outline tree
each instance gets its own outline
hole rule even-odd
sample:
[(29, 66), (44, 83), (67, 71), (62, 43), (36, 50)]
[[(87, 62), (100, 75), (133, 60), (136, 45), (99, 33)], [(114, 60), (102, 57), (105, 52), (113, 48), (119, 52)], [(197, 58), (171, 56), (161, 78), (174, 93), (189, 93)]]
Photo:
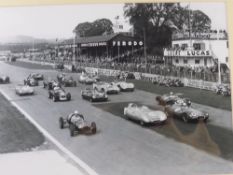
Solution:
[(190, 12), (192, 15), (192, 32), (199, 31), (203, 31), (210, 28), (211, 21), (207, 15), (200, 11), (189, 11), (188, 7), (183, 7), (178, 3), (148, 3), (144, 4), (140, 3), (129, 3), (124, 5), (124, 13), (125, 17), (129, 18), (129, 22), (133, 25), (136, 37), (137, 36), (143, 39), (144, 35), (143, 31), (145, 31), (147, 40), (146, 43), (148, 46), (148, 50), (153, 49), (153, 47), (162, 47), (160, 48), (166, 47), (171, 44), (171, 38), (173, 30), (183, 30), (184, 26), (189, 26)]
[(90, 22), (86, 22), (78, 24), (75, 28), (74, 31), (78, 36), (83, 37), (94, 36), (106, 34), (110, 34), (113, 33), (113, 29), (112, 28), (113, 24), (112, 23), (109, 19), (103, 18), (102, 19), (98, 19), (91, 23)]

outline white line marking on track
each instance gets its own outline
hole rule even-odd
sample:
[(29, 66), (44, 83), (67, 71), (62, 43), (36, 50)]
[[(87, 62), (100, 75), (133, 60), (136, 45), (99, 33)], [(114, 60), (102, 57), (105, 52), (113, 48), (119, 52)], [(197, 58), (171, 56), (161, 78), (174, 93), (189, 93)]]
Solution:
[(75, 162), (82, 168), (90, 175), (98, 175), (97, 173), (84, 162), (76, 156), (70, 151), (66, 148), (57, 140), (45, 129), (34, 120), (28, 113), (13, 101), (12, 100), (1, 88), (0, 91), (6, 99), (22, 113), (27, 119), (43, 133), (45, 137), (46, 137), (54, 143), (60, 150), (66, 154)]

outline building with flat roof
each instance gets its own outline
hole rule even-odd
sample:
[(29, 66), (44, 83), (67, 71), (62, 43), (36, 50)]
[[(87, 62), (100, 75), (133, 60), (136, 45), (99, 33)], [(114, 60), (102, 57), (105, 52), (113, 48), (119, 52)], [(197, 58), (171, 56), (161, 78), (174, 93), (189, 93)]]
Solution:
[(229, 62), (229, 58), (228, 37), (226, 31), (222, 30), (216, 31), (217, 30), (203, 33), (192, 33), (190, 36), (189, 32), (177, 32), (173, 33), (172, 38), (172, 43), (171, 47), (164, 50), (164, 55), (165, 63), (168, 64), (178, 66), (202, 67), (211, 67), (219, 63), (222, 65), (226, 65), (228, 68), (230, 67)]

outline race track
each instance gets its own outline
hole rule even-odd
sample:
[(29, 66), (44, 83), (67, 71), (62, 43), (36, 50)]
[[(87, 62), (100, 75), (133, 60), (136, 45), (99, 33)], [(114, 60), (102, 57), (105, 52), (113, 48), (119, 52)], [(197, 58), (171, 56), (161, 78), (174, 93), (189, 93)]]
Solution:
[[(228, 131), (231, 127), (231, 112), (196, 104), (193, 104), (201, 108), (207, 109), (212, 117), (207, 127), (202, 122), (193, 128), (194, 124), (185, 124), (175, 120), (163, 126), (155, 126), (152, 128), (143, 127), (130, 121), (124, 119), (114, 111), (115, 107), (111, 110), (105, 108), (112, 105), (115, 106), (120, 102), (128, 102), (133, 101), (149, 105), (162, 110), (163, 108), (156, 103), (154, 94), (143, 91), (137, 90), (133, 92), (109, 96), (108, 106), (101, 103), (102, 107), (84, 100), (81, 97), (81, 91), (85, 86), (80, 84), (75, 88), (64, 88), (71, 93), (73, 99), (69, 102), (54, 102), (48, 98), (48, 92), (40, 86), (35, 88), (36, 92), (35, 96), (28, 96), (20, 97), (15, 94), (14, 87), (17, 83), (22, 83), (24, 78), (31, 72), (40, 72), (46, 76), (56, 77), (58, 72), (51, 70), (33, 70), (17, 67), (0, 62), (0, 66), (1, 74), (6, 74), (10, 76), (11, 80), (11, 84), (5, 85), (0, 85), (0, 89), (13, 101), (23, 109), (64, 146), (88, 165), (92, 168), (100, 175), (117, 175), (122, 174), (126, 175), (175, 174), (193, 174), (228, 173), (233, 172), (233, 164), (231, 160), (233, 159), (233, 147), (229, 148), (228, 152), (223, 154), (221, 146), (217, 144), (215, 139), (211, 138), (224, 137), (217, 143), (222, 142), (227, 148), (232, 145), (232, 141), (226, 140), (232, 136)], [(89, 136), (85, 135), (81, 135), (71, 138), (67, 129), (61, 130), (58, 126), (58, 120), (59, 116), (65, 116), (76, 109), (78, 109), (85, 117), (89, 121), (96, 121), (98, 130), (96, 135)], [(204, 135), (205, 142), (203, 141), (212, 152), (210, 154), (203, 148), (198, 149), (198, 137)], [(190, 135), (190, 128), (197, 129), (195, 133)], [(73, 77), (77, 80), (78, 75), (73, 73)], [(184, 140), (179, 140), (174, 136), (178, 136)], [(218, 119), (220, 115), (223, 119)], [(181, 133), (180, 126), (183, 128)], [(227, 128), (222, 130), (222, 127)]]

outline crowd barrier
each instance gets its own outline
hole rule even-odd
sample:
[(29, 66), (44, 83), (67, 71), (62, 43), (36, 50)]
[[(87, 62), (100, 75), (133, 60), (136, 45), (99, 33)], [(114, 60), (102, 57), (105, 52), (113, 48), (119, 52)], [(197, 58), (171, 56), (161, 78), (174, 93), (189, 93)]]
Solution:
[[(218, 82), (200, 80), (196, 79), (194, 79), (191, 77), (174, 76), (168, 75), (161, 75), (149, 73), (137, 72), (132, 72), (137, 80), (153, 81), (153, 79), (158, 78), (166, 78), (175, 79), (179, 78), (184, 84), (186, 86), (190, 87), (203, 89), (208, 90), (214, 90), (215, 88), (218, 84)], [(112, 69), (107, 68), (109, 69), (100, 68), (85, 66), (85, 71), (88, 73), (94, 74), (98, 73), (99, 75), (110, 76), (114, 76), (112, 77), (119, 75), (122, 70)], [(25, 59), (20, 59), (20, 61), (29, 62), (44, 65), (49, 65), (55, 67), (56, 62), (42, 62)], [(68, 63), (64, 65), (65, 69), (72, 71), (72, 64)]]

